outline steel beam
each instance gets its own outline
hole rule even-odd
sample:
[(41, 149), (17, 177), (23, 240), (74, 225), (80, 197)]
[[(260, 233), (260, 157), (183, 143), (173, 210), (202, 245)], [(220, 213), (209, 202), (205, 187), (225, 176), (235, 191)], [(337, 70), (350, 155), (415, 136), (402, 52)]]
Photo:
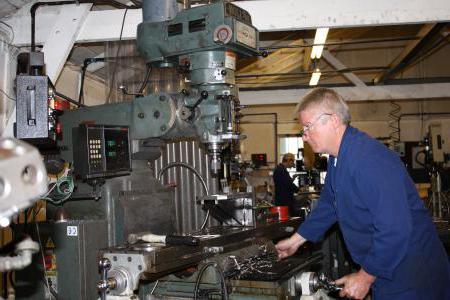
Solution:
[(62, 7), (54, 25), (48, 36), (43, 48), (46, 71), (47, 75), (54, 84), (56, 82), (72, 49), (79, 31), (93, 4), (81, 4), (79, 5), (66, 5)]
[[(234, 4), (248, 10), (252, 17), (254, 25), (261, 31), (272, 31), (295, 30), (323, 27), (342, 27), (394, 25), (417, 23), (444, 22), (450, 22), (450, 7), (447, 0), (402, 0), (396, 1), (394, 6), (391, 0), (368, 1), (352, 0), (325, 0), (312, 2), (303, 0), (266, 0), (262, 1), (239, 1)], [(91, 11), (87, 17), (77, 37), (76, 42), (81, 43), (86, 42), (109, 41), (118, 40), (124, 12), (124, 10), (117, 10)], [(16, 37), (14, 43), (19, 46), (30, 44), (30, 27), (29, 8), (25, 7), (7, 21), (15, 28)], [(42, 7), (37, 11), (38, 29), (36, 36), (36, 44), (43, 44), (54, 23), (55, 7)], [(137, 25), (142, 22), (142, 12), (138, 9), (130, 9), (127, 14), (127, 20), (124, 26), (122, 39), (135, 39)]]
[[(341, 87), (333, 88), (347, 101), (371, 101), (394, 100), (409, 100), (413, 99), (430, 100), (438, 98), (450, 98), (450, 83), (434, 83), (432, 84), (415, 84), (395, 85), (356, 87)], [(297, 103), (302, 97), (312, 89), (281, 89), (279, 90), (245, 91), (240, 91), (239, 96), (241, 104), (246, 105), (288, 104), (293, 103)]]
[(389, 0), (366, 1), (354, 0), (321, 0), (312, 2), (304, 0), (267, 0), (263, 1), (240, 1), (234, 3), (249, 12), (252, 17), (253, 24), (261, 31), (274, 31), (293, 30), (323, 27), (329, 27), (333, 28), (342, 27), (392, 25), (415, 23), (448, 22), (450, 18), (450, 6), (447, 0), (431, 0), (427, 1), (419, 0), (401, 0), (393, 2)]
[[(342, 70), (347, 68), (344, 64), (333, 55), (327, 50), (323, 50), (322, 55), (325, 60), (333, 67), (338, 71)], [(361, 87), (365, 87), (366, 85), (361, 79), (354, 74), (350, 72), (345, 72), (341, 74), (348, 80), (356, 86)]]
[(389, 65), (389, 69), (382, 72), (376, 76), (373, 80), (374, 83), (381, 83), (386, 80), (398, 73), (402, 70), (407, 67), (408, 64), (416, 55), (429, 41), (432, 38), (442, 30), (445, 24), (426, 24), (418, 31), (417, 36), (419, 39), (411, 41), (407, 44), (403, 50)]

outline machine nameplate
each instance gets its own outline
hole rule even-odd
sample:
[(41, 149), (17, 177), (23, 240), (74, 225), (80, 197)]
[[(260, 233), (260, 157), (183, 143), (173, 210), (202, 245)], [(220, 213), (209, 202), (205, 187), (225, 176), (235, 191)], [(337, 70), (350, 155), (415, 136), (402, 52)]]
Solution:
[(78, 236), (78, 227), (76, 226), (67, 226), (67, 236)]
[(243, 23), (238, 21), (235, 21), (236, 40), (240, 43), (250, 47), (254, 49), (256, 49), (256, 29)]

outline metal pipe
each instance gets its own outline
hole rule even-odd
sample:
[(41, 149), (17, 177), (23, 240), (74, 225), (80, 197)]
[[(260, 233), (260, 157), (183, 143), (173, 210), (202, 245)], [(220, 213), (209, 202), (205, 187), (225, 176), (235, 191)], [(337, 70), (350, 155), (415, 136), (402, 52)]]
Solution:
[[(305, 75), (309, 75), (313, 73), (313, 71), (300, 71), (302, 72), (282, 73), (277, 73), (255, 74), (243, 74), (234, 76), (238, 79), (239, 78), (252, 78), (279, 76), (292, 76)], [(328, 70), (330, 71), (324, 70), (320, 72), (323, 74), (339, 74), (351, 72), (364, 71), (379, 70), (383, 70), (388, 69), (388, 67), (382, 66), (369, 66), (367, 67), (356, 67), (348, 68), (337, 70)]]
[(143, 22), (162, 22), (170, 20), (174, 18), (177, 12), (177, 0), (144, 0), (142, 4)]
[[(186, 163), (180, 162), (172, 162), (160, 170), (157, 175), (157, 180), (161, 182), (162, 176), (164, 172), (171, 168), (176, 167), (182, 167), (186, 168), (191, 171), (195, 174), (202, 184), (203, 190), (204, 188), (205, 195), (209, 195), (209, 190), (206, 183), (204, 179), (201, 175), (195, 168), (190, 165)], [(210, 214), (210, 210), (208, 208), (204, 221), (202, 222), (201, 229), (203, 230), (205, 227), (209, 218)]]
[(79, 107), (88, 107), (84, 104), (80, 103), (69, 97), (54, 90), (53, 92), (54, 94), (55, 95), (62, 98), (67, 101), (73, 104), (78, 106)]
[(404, 37), (394, 38), (372, 39), (364, 39), (351, 41), (337, 42), (330, 42), (321, 44), (299, 45), (272, 46), (265, 47), (261, 47), (258, 49), (263, 50), (271, 50), (299, 48), (310, 48), (313, 46), (325, 46), (323, 47), (330, 46), (351, 45), (358, 44), (373, 43), (388, 42), (405, 41), (416, 40), (420, 39), (419, 37), (415, 36), (408, 36)]
[(31, 18), (31, 52), (35, 52), (35, 20), (36, 10), (41, 6), (55, 6), (69, 4), (74, 4), (87, 3), (98, 4), (111, 5), (118, 8), (139, 8), (137, 7), (130, 7), (120, 2), (112, 0), (78, 0), (74, 1), (66, 1), (44, 2), (37, 2), (31, 6), (30, 10)]

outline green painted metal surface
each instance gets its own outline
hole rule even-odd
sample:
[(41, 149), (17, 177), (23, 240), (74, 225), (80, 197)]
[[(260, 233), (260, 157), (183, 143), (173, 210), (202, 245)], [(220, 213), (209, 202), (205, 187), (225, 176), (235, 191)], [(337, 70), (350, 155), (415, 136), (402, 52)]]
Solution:
[[(137, 39), (138, 49), (143, 57), (149, 62), (170, 61), (174, 63), (178, 63), (178, 56), (201, 51), (214, 50), (230, 50), (248, 56), (255, 56), (257, 49), (238, 41), (238, 36), (235, 29), (245, 27), (246, 30), (252, 30), (244, 26), (251, 26), (251, 20), (247, 12), (231, 4), (220, 1), (212, 4), (180, 11), (175, 18), (166, 22), (144, 22), (139, 25), (137, 31)], [(233, 33), (230, 41), (226, 44), (221, 44), (214, 41), (215, 28), (222, 25), (227, 25), (232, 29)], [(255, 44), (258, 45), (258, 35), (255, 28)]]

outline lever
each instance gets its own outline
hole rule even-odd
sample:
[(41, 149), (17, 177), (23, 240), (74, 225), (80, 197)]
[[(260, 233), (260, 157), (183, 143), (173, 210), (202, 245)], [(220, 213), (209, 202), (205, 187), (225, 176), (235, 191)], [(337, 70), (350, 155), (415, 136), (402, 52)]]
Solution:
[(209, 95), (207, 91), (203, 90), (200, 94), (200, 97), (192, 107), (190, 107), (191, 111), (194, 111), (197, 106), (205, 99), (207, 99)]

